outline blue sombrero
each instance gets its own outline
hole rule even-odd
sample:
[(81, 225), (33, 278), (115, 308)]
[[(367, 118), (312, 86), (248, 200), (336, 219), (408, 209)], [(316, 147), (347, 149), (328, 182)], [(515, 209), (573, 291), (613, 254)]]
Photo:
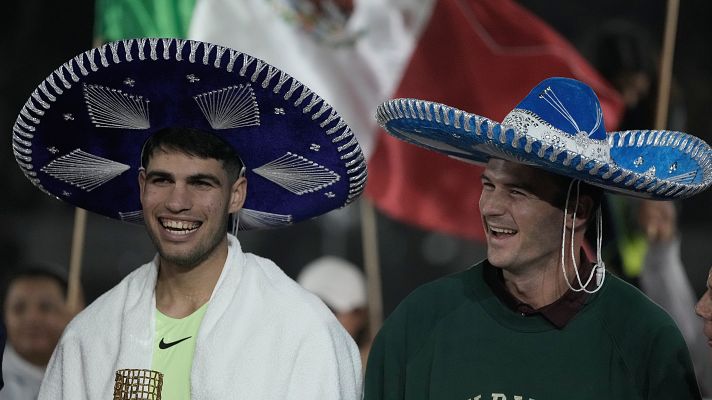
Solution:
[(690, 197), (708, 188), (712, 182), (712, 152), (708, 144), (696, 137), (682, 132), (662, 130), (635, 130), (606, 133), (599, 101), (592, 89), (579, 81), (563, 78), (550, 78), (537, 85), (500, 123), (441, 104), (415, 99), (394, 99), (381, 104), (377, 110), (377, 121), (392, 135), (408, 142), (470, 162), (486, 163), (490, 156), (532, 165), (620, 193), (640, 197), (660, 200)]
[(137, 177), (143, 143), (156, 131), (169, 126), (191, 127), (216, 134), (234, 146), (245, 165), (249, 186), (248, 195), (239, 216), (240, 229), (277, 227), (313, 217), (350, 203), (362, 192), (367, 175), (364, 157), (353, 133), (335, 110), (303, 84), (263, 61), (232, 49), (196, 41), (172, 39), (134, 39), (110, 43), (80, 54), (59, 67), (34, 90), (19, 115), (13, 129), (13, 146), (16, 159), (27, 177), (41, 190), (79, 207), (120, 220), (142, 223)]

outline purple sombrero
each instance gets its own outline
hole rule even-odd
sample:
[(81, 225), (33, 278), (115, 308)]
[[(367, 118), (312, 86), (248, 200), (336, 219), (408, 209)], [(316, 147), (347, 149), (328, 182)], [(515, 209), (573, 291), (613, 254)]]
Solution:
[(441, 104), (415, 99), (394, 99), (381, 104), (377, 110), (377, 121), (392, 135), (408, 142), (470, 162), (486, 163), (490, 156), (528, 164), (590, 183), (611, 191), (639, 197), (662, 200), (690, 197), (708, 188), (712, 182), (712, 151), (707, 143), (692, 135), (681, 132), (662, 130), (635, 130), (606, 133), (599, 101), (592, 89), (579, 81), (565, 78), (550, 78), (537, 85), (505, 118), (501, 123)]
[(234, 146), (245, 165), (249, 189), (244, 207), (239, 214), (240, 229), (256, 229), (282, 226), (310, 218), (349, 204), (363, 191), (367, 174), (365, 160), (355, 136), (337, 112), (316, 94), (292, 77), (263, 61), (232, 49), (198, 41), (150, 38), (113, 42), (80, 54), (59, 67), (36, 88), (21, 111), (13, 128), (13, 149), (18, 163), (30, 181), (47, 193), (74, 205), (109, 217), (142, 224), (137, 177), (142, 146), (152, 133), (169, 126), (187, 126), (216, 134)]

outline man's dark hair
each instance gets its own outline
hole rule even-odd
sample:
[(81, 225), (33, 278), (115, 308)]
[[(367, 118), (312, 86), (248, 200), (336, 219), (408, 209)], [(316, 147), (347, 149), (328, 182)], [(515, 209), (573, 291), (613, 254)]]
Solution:
[(206, 159), (210, 158), (220, 161), (232, 181), (237, 180), (242, 169), (243, 164), (234, 148), (228, 143), (214, 134), (188, 127), (168, 127), (155, 132), (144, 144), (141, 156), (141, 166), (147, 168), (151, 158), (156, 150), (169, 151), (177, 151), (190, 156)]
[[(602, 206), (604, 190), (601, 188), (581, 181), (579, 191), (579, 197), (583, 197), (586, 196), (592, 199), (593, 203), (589, 217), (586, 226), (586, 235), (592, 234), (595, 239), (597, 219), (596, 214), (598, 208)], [(575, 184), (572, 190), (570, 202), (576, 199)]]
[[(586, 225), (586, 235), (592, 232), (595, 236), (596, 228), (596, 211), (601, 205), (603, 201), (604, 191), (602, 188), (581, 181), (579, 185), (579, 197), (589, 197), (593, 201), (591, 212)], [(565, 206), (568, 189), (574, 179), (565, 176), (557, 175), (557, 177), (560, 181), (559, 183), (560, 191), (555, 205), (563, 210)], [(569, 198), (569, 212), (572, 212), (574, 204), (576, 200), (576, 183), (574, 183)]]
[(6, 297), (11, 286), (17, 281), (27, 279), (34, 279), (47, 278), (57, 283), (61, 290), (63, 297), (66, 298), (68, 285), (67, 278), (54, 267), (52, 266), (39, 263), (25, 264), (13, 272), (12, 272), (2, 288), (2, 298), (0, 302), (3, 308), (4, 308)]

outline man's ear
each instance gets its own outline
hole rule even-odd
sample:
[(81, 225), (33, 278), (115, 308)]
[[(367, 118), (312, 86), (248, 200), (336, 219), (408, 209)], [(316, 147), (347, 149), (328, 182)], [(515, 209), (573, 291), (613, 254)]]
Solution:
[(140, 168), (138, 176), (138, 182), (140, 190), (140, 198), (142, 202), (145, 187), (146, 175), (145, 169), (141, 168)]
[[(577, 209), (574, 204), (569, 206), (568, 214), (566, 220), (566, 229), (572, 229), (579, 230), (585, 227), (592, 218), (594, 218), (594, 201), (589, 195), (580, 195), (578, 201), (578, 205)], [(576, 211), (576, 217), (575, 226), (573, 226), (573, 214), (575, 209)]]
[(244, 204), (247, 193), (247, 181), (245, 177), (239, 177), (232, 185), (230, 194), (229, 213), (236, 213), (241, 209)]

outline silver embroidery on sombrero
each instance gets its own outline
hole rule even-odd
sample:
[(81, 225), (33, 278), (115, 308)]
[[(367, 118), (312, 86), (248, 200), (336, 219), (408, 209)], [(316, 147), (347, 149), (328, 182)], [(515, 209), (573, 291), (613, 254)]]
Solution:
[[(38, 144), (43, 148), (47, 147), (42, 141), (45, 135), (39, 135), (40, 141), (35, 136), (35, 132), (46, 112), (54, 107), (54, 103), (68, 90), (74, 87), (73, 82), (83, 83), (85, 72), (89, 77), (92, 72), (113, 68), (118, 64), (150, 62), (160, 60), (172, 60), (189, 63), (200, 63), (230, 72), (235, 72), (250, 79), (254, 85), (259, 85), (290, 101), (286, 106), (299, 109), (323, 129), (322, 133), (338, 146), (339, 157), (347, 168), (349, 187), (348, 196), (343, 205), (350, 204), (364, 189), (366, 178), (366, 164), (362, 153), (345, 121), (322, 99), (289, 75), (253, 57), (235, 50), (190, 40), (173, 39), (139, 38), (110, 43), (88, 51), (71, 59), (51, 73), (35, 90), (25, 104), (13, 127), (13, 154), (26, 177), (41, 190), (49, 194), (37, 176), (38, 165), (34, 165), (32, 145)], [(131, 119), (138, 118), (140, 122), (122, 120), (121, 124), (128, 124), (130, 128), (149, 126), (148, 101), (139, 104), (145, 109)]]
[(139, 224), (143, 224), (144, 222), (143, 215), (143, 211), (142, 210), (136, 210), (138, 211), (121, 212), (118, 213), (121, 221)]
[[(698, 193), (706, 187), (706, 182), (712, 179), (706, 171), (709, 171), (712, 161), (708, 152), (701, 151), (708, 146), (701, 139), (679, 132), (662, 130), (658, 131), (643, 130), (645, 131), (631, 131), (615, 132), (609, 135), (609, 142), (613, 148), (640, 148), (645, 145), (656, 147), (669, 147), (678, 151), (683, 158), (688, 157), (694, 162), (695, 169), (678, 172), (679, 166), (676, 161), (666, 169), (670, 176), (662, 177), (647, 177), (642, 173), (622, 169), (614, 165), (602, 178), (606, 179), (613, 178), (613, 182), (620, 182), (627, 178), (631, 183), (643, 180), (638, 186), (642, 186), (645, 191), (661, 196), (672, 197), (686, 197)], [(633, 157), (632, 166), (627, 168), (640, 167), (646, 162), (643, 156)], [(677, 175), (671, 174), (678, 171)]]
[(31, 155), (31, 150), (21, 144), (21, 142), (28, 143), (16, 137), (15, 137), (12, 144), (13, 150), (15, 155), (18, 160), (29, 164), (32, 160)]
[(236, 86), (232, 86), (194, 96), (194, 100), (213, 129), (227, 129), (250, 126), (260, 126), (259, 108), (254, 92), (250, 84), (241, 84)]
[(602, 122), (602, 113), (600, 106), (596, 106), (596, 121), (593, 127), (587, 131), (581, 128), (563, 103), (549, 86), (538, 96), (554, 109), (571, 124), (575, 131), (573, 135), (558, 129), (529, 110), (515, 109), (508, 114), (503, 121), (501, 125), (512, 126), (515, 130), (533, 137), (543, 143), (539, 156), (543, 158), (545, 150), (551, 149), (557, 151), (557, 156), (562, 151), (566, 151), (569, 155), (567, 166), (575, 155), (581, 155), (582, 157), (577, 169), (582, 170), (586, 162), (592, 160), (598, 163), (606, 163), (611, 161), (609, 147), (605, 140), (597, 140), (590, 137), (600, 126)]
[(84, 84), (83, 89), (84, 96), (90, 118), (95, 127), (110, 128), (133, 129), (141, 130), (150, 128), (148, 101), (143, 99), (143, 96), (126, 94), (122, 90), (105, 87), (100, 85)]
[[(645, 197), (664, 198), (685, 198), (703, 191), (712, 181), (712, 153), (708, 152), (709, 147), (703, 140), (680, 132), (666, 131), (629, 131), (608, 133), (606, 140), (600, 141), (589, 138), (586, 133), (570, 140), (576, 149), (593, 149), (580, 154), (565, 145), (561, 138), (570, 137), (567, 133), (535, 135), (539, 130), (531, 128), (546, 126), (546, 122), (519, 109), (506, 118), (501, 129), (492, 129), (499, 124), (484, 117), (464, 112), (460, 114), (452, 107), (424, 100), (410, 99), (392, 99), (378, 106), (376, 113), (377, 123), (402, 140), (419, 143), (404, 135), (397, 128), (400, 121), (419, 120), (424, 126), (431, 125), (433, 121), (456, 127), (449, 135), (460, 135), (472, 138), (486, 136), (486, 143), (473, 143), (472, 148), (476, 153), (498, 154), (503, 157), (524, 159), (512, 151), (502, 152), (507, 146), (528, 153), (533, 153), (535, 143), (541, 144), (535, 153), (539, 158), (569, 166), (578, 158), (575, 169), (611, 185), (610, 190), (618, 190)], [(677, 163), (658, 165), (656, 175), (644, 174), (650, 168), (636, 173), (632, 168), (642, 166), (646, 161), (642, 155), (637, 163), (633, 163), (637, 156), (630, 158), (629, 165), (622, 165), (610, 155), (616, 148), (625, 147), (670, 147), (679, 152), (682, 158), (689, 158), (695, 166), (693, 172)], [(467, 161), (483, 161), (471, 156), (462, 158)], [(663, 177), (661, 171), (670, 171)], [(632, 184), (638, 190), (630, 191)], [(607, 149), (599, 146), (608, 143)], [(592, 151), (597, 158), (590, 158)]]
[(36, 178), (37, 173), (33, 169), (32, 160), (31, 156), (32, 152), (30, 148), (31, 143), (18, 136), (18, 130), (16, 125), (13, 134), (13, 140), (12, 145), (13, 149), (13, 153), (19, 166), (22, 168), (25, 175), (32, 183), (36, 185), (42, 190), (46, 192), (46, 190), (42, 187), (38, 178)]
[(238, 225), (240, 230), (260, 228), (270, 228), (288, 225), (292, 224), (292, 216), (272, 213), (250, 209), (243, 208), (238, 213), (237, 220), (239, 221)]
[(588, 137), (600, 126), (602, 119), (602, 112), (599, 106), (596, 107), (597, 117), (595, 125), (587, 132), (581, 129), (562, 101), (558, 97), (551, 87), (548, 87), (538, 96), (550, 105), (566, 119), (570, 123), (571, 123), (577, 133), (586, 133)]
[(439, 150), (448, 154), (452, 154), (453, 153), (463, 155), (467, 155), (470, 153), (468, 151), (464, 150), (440, 141), (428, 138), (424, 136), (417, 135), (409, 133), (408, 131), (395, 128), (392, 128), (392, 130), (397, 132), (403, 139), (407, 139), (407, 141), (429, 148)]
[(255, 173), (273, 182), (291, 192), (298, 195), (316, 191), (331, 185), (340, 179), (339, 175), (325, 167), (303, 157), (287, 151), (283, 156), (253, 170)]
[(355, 158), (345, 163), (345, 167), (349, 168), (346, 173), (350, 176), (350, 187), (348, 201), (351, 201), (355, 197), (359, 195), (365, 186), (367, 175), (367, 170), (364, 161), (364, 156), (360, 151)]
[(695, 178), (696, 178), (697, 173), (696, 169), (695, 171), (692, 171), (667, 178), (669, 181), (677, 183), (685, 183), (689, 184), (693, 183)]
[(73, 185), (87, 191), (91, 191), (124, 172), (130, 168), (128, 165), (123, 164), (101, 157), (91, 154), (80, 149), (76, 149), (71, 152), (54, 160), (40, 170), (57, 179)]

